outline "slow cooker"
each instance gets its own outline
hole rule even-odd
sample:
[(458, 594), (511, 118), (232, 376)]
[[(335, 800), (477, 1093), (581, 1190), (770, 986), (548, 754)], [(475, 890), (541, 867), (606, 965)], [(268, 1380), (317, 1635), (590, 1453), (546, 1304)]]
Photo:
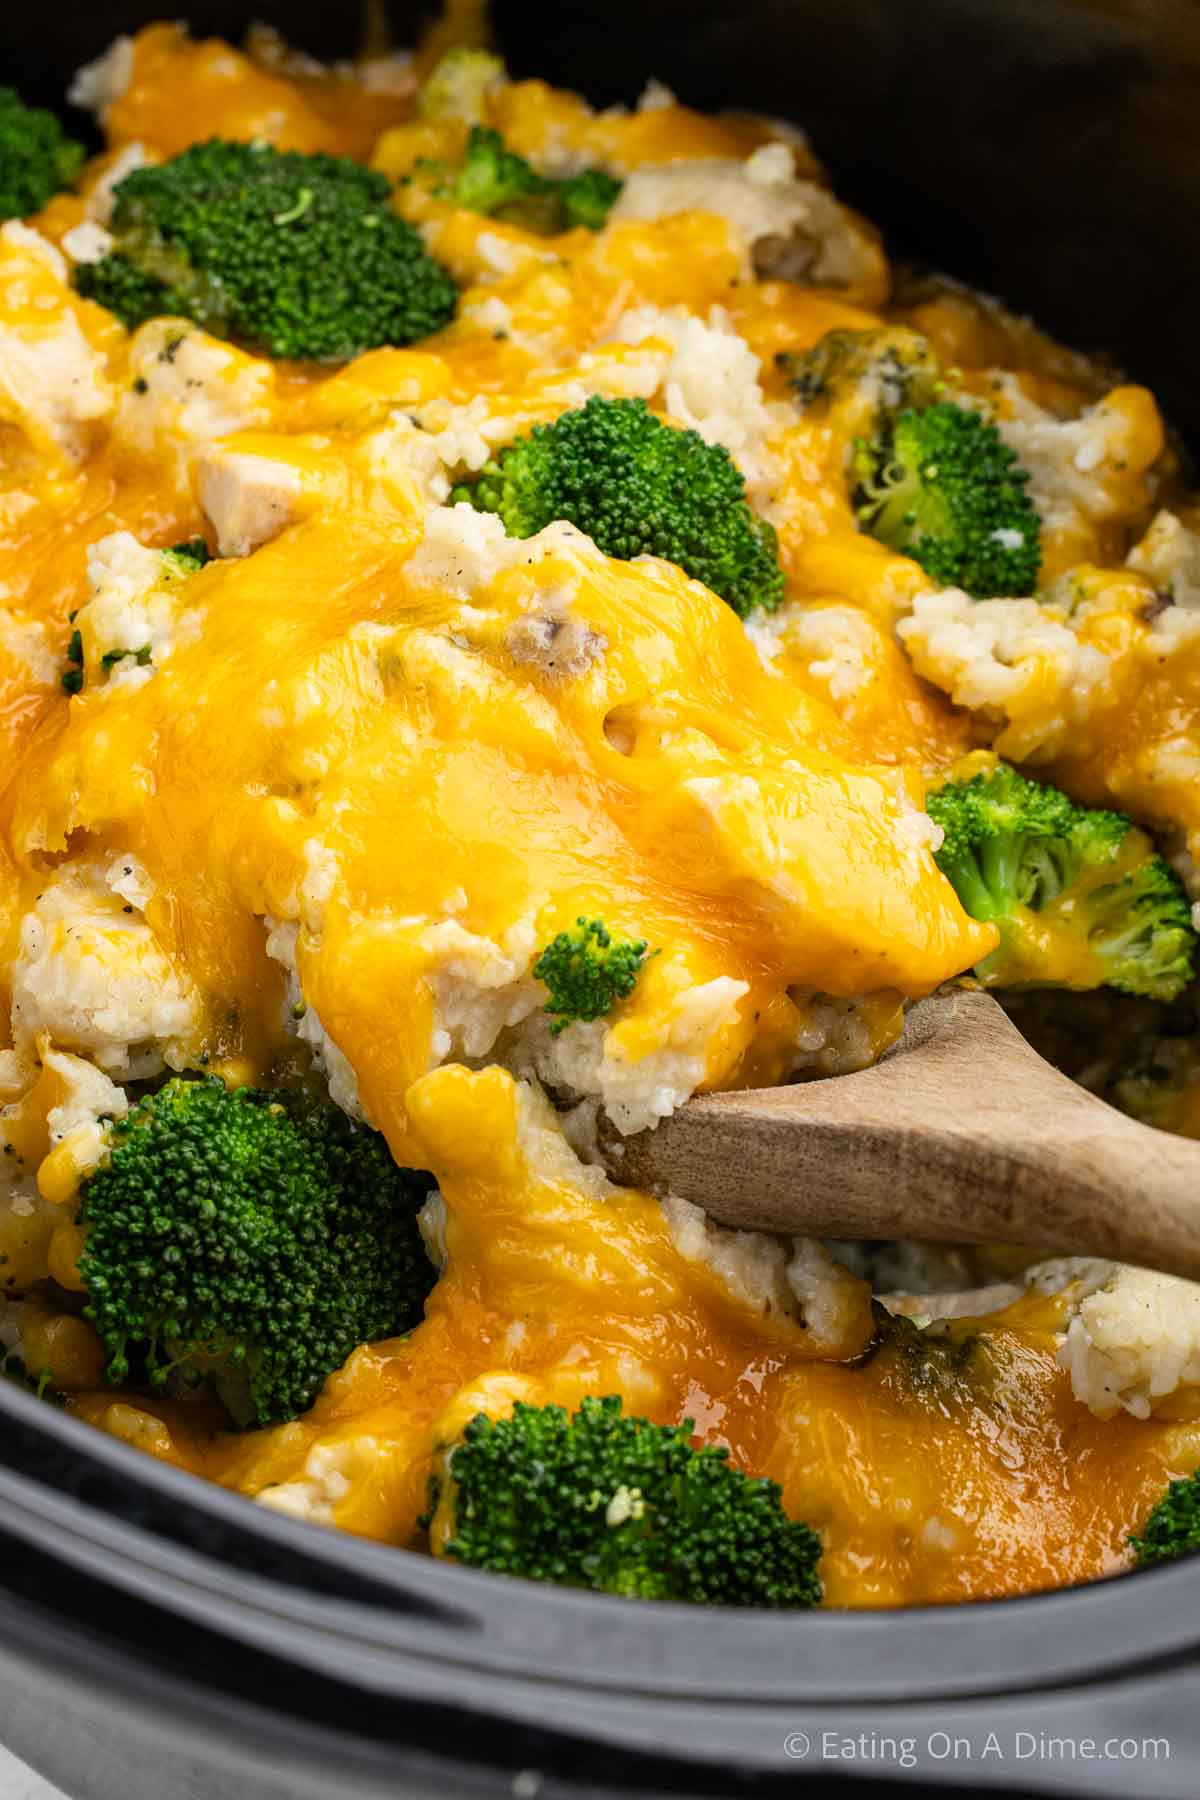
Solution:
[[(285, 1800), (508, 1794), (527, 1800), (614, 1795), (754, 1795), (840, 1791), (1177, 1796), (1200, 1792), (1200, 1563), (1180, 1564), (1030, 1598), (889, 1613), (775, 1615), (652, 1606), (501, 1580), (289, 1521), (150, 1459), (0, 1381), (0, 1738), (77, 1800)], [(498, 36), (512, 68), (581, 89), (596, 103), (630, 100), (653, 73), (698, 107), (760, 110), (805, 124), (843, 194), (886, 228), (893, 252), (998, 293), (1077, 347), (1101, 349), (1158, 392), (1183, 439), (1200, 437), (1200, 9), (1190, 0), (570, 0), (548, 6), (499, 3)], [(162, 7), (98, 0), (87, 6), (7, 9), (0, 77), (57, 106), (73, 70)], [(258, 15), (319, 56), (351, 52), (361, 23), (356, 9), (196, 3), (186, 9), (194, 30), (236, 37)], [(415, 35), (421, 11), (394, 0), (390, 25), (398, 43)]]

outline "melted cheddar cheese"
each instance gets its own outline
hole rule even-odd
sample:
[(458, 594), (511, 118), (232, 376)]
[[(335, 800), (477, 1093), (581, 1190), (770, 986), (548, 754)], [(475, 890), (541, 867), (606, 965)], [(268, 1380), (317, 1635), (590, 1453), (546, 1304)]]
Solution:
[(817, 1341), (797, 1323), (738, 1302), (707, 1270), (679, 1256), (656, 1202), (626, 1191), (600, 1191), (547, 1158), (543, 1122), (504, 1072), (444, 1068), (425, 1077), (409, 1095), (424, 1158), (438, 1169), (447, 1209), (447, 1268), (413, 1337), (360, 1349), (305, 1419), (251, 1437), (214, 1437), (178, 1406), (89, 1392), (72, 1403), (77, 1413), (164, 1458), (279, 1507), (377, 1539), (415, 1546), (436, 1451), (478, 1410), (500, 1410), (514, 1399), (576, 1406), (583, 1395), (622, 1391), (630, 1408), (660, 1419), (694, 1418), (705, 1440), (727, 1445), (735, 1459), (780, 1481), (789, 1510), (820, 1528), (829, 1544), (821, 1568), (831, 1604), (869, 1607), (1026, 1592), (1113, 1573), (1126, 1564), (1124, 1540), (1173, 1475), (1200, 1463), (1200, 1427), (1096, 1419), (1075, 1400), (1054, 1356), (1061, 1302), (1029, 1299), (976, 1325), (959, 1320), (955, 1332), (978, 1331), (980, 1373), (957, 1373), (892, 1348), (860, 1362), (871, 1331), (864, 1286), (847, 1277), (835, 1337)]
[[(1112, 1572), (1163, 1480), (1200, 1462), (1200, 1439), (1186, 1419), (1094, 1418), (1056, 1360), (1068, 1302), (1031, 1296), (976, 1325), (977, 1364), (934, 1371), (877, 1339), (867, 1286), (817, 1252), (822, 1303), (809, 1309), (729, 1284), (651, 1197), (616, 1188), (572, 1154), (538, 1082), (634, 1131), (695, 1092), (864, 1066), (896, 1039), (905, 1007), (989, 954), (998, 934), (967, 917), (936, 865), (924, 783), (982, 741), (1004, 750), (1024, 718), (974, 704), (897, 630), (930, 584), (920, 568), (858, 532), (845, 485), (846, 422), (799, 412), (776, 360), (833, 330), (907, 316), (982, 394), (1001, 383), (1014, 429), (1048, 432), (1100, 400), (1082, 366), (954, 293), (890, 308), (888, 269), (873, 231), (819, 189), (843, 279), (820, 286), (764, 266), (734, 216), (695, 205), (548, 238), (459, 209), (404, 176), (462, 150), (466, 122), (413, 117), (418, 62), (338, 72), (314, 69), (262, 37), (244, 53), (160, 24), (119, 49), (102, 112), (111, 150), (35, 222), (0, 230), (0, 995), (12, 1031), (0, 1061), (4, 1140), (23, 1175), (0, 1222), (30, 1365), (50, 1368), (79, 1415), (152, 1453), (276, 1506), (390, 1543), (414, 1545), (433, 1457), (477, 1409), (614, 1392), (655, 1420), (692, 1419), (823, 1532), (828, 1601), (874, 1606), (1016, 1592)], [(109, 1390), (80, 1303), (73, 1199), (128, 1084), (199, 1066), (270, 1085), (313, 1063), (404, 1164), (433, 1171), (445, 1210), (445, 1267), (411, 1338), (361, 1347), (301, 1420), (235, 1436), (207, 1406)], [(163, 159), (212, 134), (369, 159), (461, 289), (457, 319), (436, 337), (330, 369), (272, 364), (177, 320), (154, 320), (132, 335), (72, 289), (67, 257), (123, 152)], [(569, 526), (510, 541), (495, 521), (445, 504), (453, 478), (592, 394), (627, 395), (729, 447), (779, 538), (786, 604), (749, 624), (669, 563), (614, 561)], [(1102, 402), (1123, 465), (1047, 522), (1048, 578), (1088, 565), (1062, 615), (1113, 671), (1080, 731), (1033, 750), (1085, 797), (1114, 797), (1151, 821), (1200, 830), (1199, 785), (1152, 750), (1196, 735), (1194, 650), (1153, 673), (1151, 576), (1113, 567), (1169, 488), (1161, 425), (1149, 395), (1125, 387)], [(821, 183), (810, 152), (760, 120), (705, 118), (669, 101), (597, 116), (578, 98), (523, 81), (495, 88), (488, 117), (513, 148), (554, 172), (594, 162), (630, 178), (693, 162), (737, 170), (788, 145), (792, 181)], [(538, 948), (580, 916), (600, 915), (658, 950), (609, 1020), (553, 1036), (531, 968)], [(219, 554), (199, 572), (168, 580), (144, 554), (202, 533)], [(73, 698), (60, 682), (69, 655), (84, 675)], [(1033, 679), (1026, 712), (1056, 703)]]

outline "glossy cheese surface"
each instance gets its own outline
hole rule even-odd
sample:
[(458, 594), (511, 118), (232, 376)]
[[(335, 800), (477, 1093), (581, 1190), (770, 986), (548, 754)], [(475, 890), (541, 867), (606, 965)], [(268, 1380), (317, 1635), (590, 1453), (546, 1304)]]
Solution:
[[(1197, 1426), (1097, 1420), (1075, 1401), (1054, 1357), (1061, 1302), (1026, 1300), (984, 1321), (955, 1323), (959, 1343), (977, 1333), (975, 1364), (950, 1353), (887, 1347), (860, 1361), (871, 1332), (865, 1285), (849, 1280), (841, 1304), (840, 1345), (817, 1344), (799, 1327), (736, 1303), (718, 1281), (677, 1255), (655, 1202), (628, 1192), (594, 1197), (529, 1161), (538, 1154), (536, 1122), (521, 1123), (511, 1080), (497, 1069), (478, 1074), (447, 1068), (425, 1077), (411, 1097), (424, 1157), (439, 1169), (448, 1212), (448, 1265), (423, 1325), (407, 1341), (361, 1349), (306, 1419), (246, 1438), (214, 1438), (178, 1407), (90, 1392), (72, 1403), (80, 1414), (176, 1463), (253, 1495), (278, 1487), (342, 1528), (385, 1541), (414, 1544), (436, 1453), (477, 1409), (498, 1410), (515, 1398), (574, 1406), (585, 1393), (623, 1392), (631, 1409), (664, 1420), (692, 1417), (705, 1440), (728, 1445), (735, 1459), (780, 1481), (789, 1510), (818, 1526), (829, 1544), (821, 1567), (831, 1605), (886, 1606), (1025, 1592), (1112, 1574), (1128, 1565), (1125, 1541), (1170, 1477), (1200, 1463)], [(345, 1493), (329, 1473), (349, 1476)]]

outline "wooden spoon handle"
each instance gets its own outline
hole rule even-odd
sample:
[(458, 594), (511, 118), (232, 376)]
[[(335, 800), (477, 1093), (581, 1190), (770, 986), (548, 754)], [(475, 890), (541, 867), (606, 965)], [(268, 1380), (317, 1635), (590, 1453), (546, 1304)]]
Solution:
[(988, 995), (967, 989), (923, 1002), (899, 1051), (862, 1073), (782, 1088), (718, 1094), (691, 1101), (656, 1130), (628, 1140), (611, 1163), (618, 1180), (693, 1199), (721, 1222), (742, 1228), (820, 1236), (1025, 1244), (1058, 1252), (1109, 1257), (1200, 1279), (1200, 1145), (1131, 1121), (1054, 1070), (1035, 1053)]

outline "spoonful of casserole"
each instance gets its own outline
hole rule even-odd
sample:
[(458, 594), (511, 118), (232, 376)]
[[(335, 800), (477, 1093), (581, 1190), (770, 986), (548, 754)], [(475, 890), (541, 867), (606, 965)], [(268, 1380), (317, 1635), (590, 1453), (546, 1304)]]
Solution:
[(918, 1003), (895, 1050), (868, 1070), (798, 1085), (714, 1094), (693, 1099), (666, 1121), (610, 1150), (610, 1167), (622, 1183), (683, 1195), (729, 1227), (862, 1240), (900, 1238), (957, 1243), (1004, 1242), (1135, 1263), (1193, 1279), (1200, 1278), (1200, 1145), (1129, 1119), (1055, 1070), (1027, 1043), (992, 997), (979, 989), (959, 988)]

